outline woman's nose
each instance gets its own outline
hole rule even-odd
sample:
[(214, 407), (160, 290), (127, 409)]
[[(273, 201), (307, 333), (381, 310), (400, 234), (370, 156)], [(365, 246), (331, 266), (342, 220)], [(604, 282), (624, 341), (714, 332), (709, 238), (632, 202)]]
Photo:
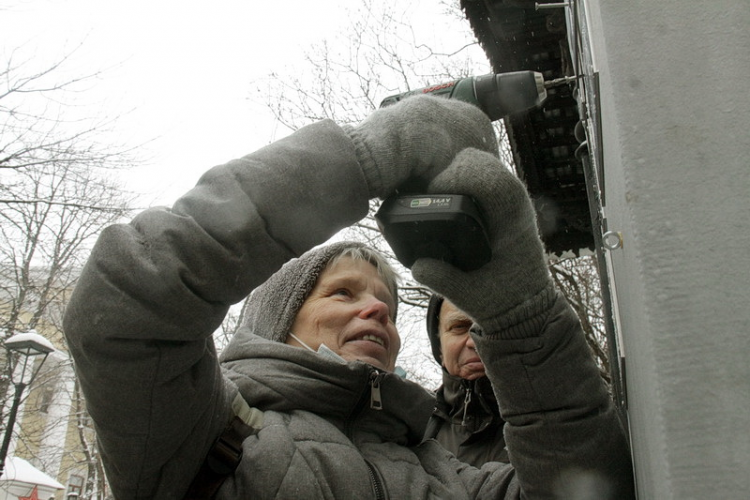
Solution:
[(366, 299), (366, 303), (360, 313), (360, 317), (364, 319), (376, 319), (384, 324), (388, 324), (390, 310), (386, 303), (375, 297), (370, 297)]

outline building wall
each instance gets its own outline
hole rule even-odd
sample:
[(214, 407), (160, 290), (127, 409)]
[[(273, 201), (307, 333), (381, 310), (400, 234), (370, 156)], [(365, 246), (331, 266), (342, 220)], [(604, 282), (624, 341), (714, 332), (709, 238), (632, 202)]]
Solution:
[(744, 498), (750, 490), (750, 362), (750, 170), (747, 157), (750, 152), (750, 98), (746, 95), (750, 72), (750, 3), (746, 0), (668, 0), (654, 1), (586, 0), (585, 4), (594, 64), (587, 70), (599, 73), (606, 219), (610, 230), (622, 232), (623, 246), (608, 253), (626, 368), (628, 411), (639, 495), (642, 499)]
[[(85, 478), (87, 474), (87, 465), (82, 451), (78, 428), (78, 416), (74, 397), (75, 383), (73, 371), (67, 355), (59, 354), (56, 359), (48, 359), (42, 372), (32, 386), (19, 415), (19, 420), (16, 425), (16, 432), (20, 437), (9, 453), (25, 459), (54, 478), (62, 484), (68, 486), (71, 473)], [(86, 426), (84, 431), (90, 444), (94, 442), (94, 430)], [(57, 491), (56, 500), (65, 498), (66, 491)], [(47, 391), (51, 391), (52, 398), (48, 399)]]

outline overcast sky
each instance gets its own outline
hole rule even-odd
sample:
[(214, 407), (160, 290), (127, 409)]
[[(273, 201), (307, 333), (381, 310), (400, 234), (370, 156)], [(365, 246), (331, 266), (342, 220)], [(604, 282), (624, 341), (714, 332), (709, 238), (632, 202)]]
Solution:
[[(137, 151), (147, 164), (126, 176), (126, 188), (145, 194), (144, 204), (169, 204), (195, 184), (200, 174), (210, 167), (247, 154), (290, 132), (274, 122), (267, 111), (249, 100), (251, 81), (299, 64), (305, 50), (326, 38), (330, 39), (348, 23), (348, 9), (357, 8), (360, 0), (288, 0), (284, 2), (237, 0), (183, 1), (173, 0), (130, 0), (122, 3), (99, 0), (7, 0), (1, 8), (4, 56), (15, 50), (15, 57), (28, 57), (41, 66), (74, 52), (65, 69), (75, 76), (104, 71), (96, 86), (81, 96), (101, 116), (118, 117), (116, 141), (130, 145), (148, 143)], [(415, 14), (415, 23), (423, 23), (439, 37), (447, 34), (436, 19), (444, 8), (440, 0), (414, 0), (408, 4)]]
[(126, 2), (110, 2), (99, 0), (26, 0), (6, 3), (2, 14), (4, 52), (19, 50), (16, 56), (30, 56), (40, 64), (54, 61), (75, 49), (74, 55), (67, 67), (71, 74), (84, 74), (104, 70), (102, 77), (85, 98), (87, 103), (95, 103), (99, 113), (112, 116), (127, 113), (117, 126), (121, 134), (118, 139), (130, 144), (154, 141), (140, 151), (149, 164), (127, 176), (130, 189), (152, 194), (150, 199), (167, 204), (195, 183), (200, 173), (209, 167), (250, 152), (287, 133), (275, 125), (265, 111), (248, 101), (251, 80), (299, 60), (305, 48), (337, 30), (346, 20), (345, 0), (265, 2), (242, 0), (182, 1), (170, 0), (130, 0)]

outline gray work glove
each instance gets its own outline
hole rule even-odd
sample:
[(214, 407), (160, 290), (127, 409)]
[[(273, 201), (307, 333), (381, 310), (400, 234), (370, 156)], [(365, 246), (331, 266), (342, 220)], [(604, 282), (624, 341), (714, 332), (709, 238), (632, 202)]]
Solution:
[(504, 332), (506, 338), (523, 338), (539, 334), (544, 312), (548, 311), (555, 294), (553, 283), (549, 275), (542, 243), (538, 234), (535, 212), (524, 185), (495, 155), (468, 148), (460, 153), (450, 165), (429, 183), (427, 190), (430, 194), (447, 193), (469, 195), (477, 202), (490, 238), (492, 257), (489, 263), (474, 271), (465, 272), (445, 262), (428, 258), (418, 259), (411, 268), (414, 278), (447, 298), (476, 321), (486, 333)]
[(455, 100), (431, 96), (413, 96), (405, 99), (394, 105), (376, 110), (369, 117), (356, 127), (349, 127), (345, 129), (353, 140), (358, 158), (368, 185), (370, 198), (386, 197), (393, 193), (408, 180), (411, 186), (418, 179), (422, 179), (424, 185), (438, 173), (448, 166), (458, 152), (469, 147), (497, 153), (497, 140), (488, 117), (476, 106)]

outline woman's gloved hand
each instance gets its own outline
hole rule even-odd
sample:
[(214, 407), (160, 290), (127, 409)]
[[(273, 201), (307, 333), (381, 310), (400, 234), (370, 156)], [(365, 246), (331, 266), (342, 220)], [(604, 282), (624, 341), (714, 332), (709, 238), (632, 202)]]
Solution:
[(446, 193), (470, 195), (477, 203), (489, 234), (492, 256), (490, 262), (475, 271), (465, 272), (445, 262), (427, 258), (417, 259), (411, 270), (415, 279), (446, 297), (473, 318), (486, 333), (502, 332), (515, 325), (512, 335), (517, 338), (538, 334), (540, 317), (550, 306), (555, 293), (553, 283), (547, 269), (545, 254), (536, 223), (536, 215), (524, 185), (496, 156), (476, 149), (467, 149), (458, 154), (452, 163), (432, 180), (427, 187), (428, 193)]
[(393, 193), (408, 180), (421, 179), (427, 181), (448, 166), (458, 153), (468, 147), (496, 153), (498, 145), (490, 120), (480, 109), (473, 105), (455, 100), (431, 96), (414, 96), (388, 107), (378, 109), (358, 126), (345, 129), (354, 142), (359, 161), (368, 184), (370, 198), (380, 197), (384, 198)]

